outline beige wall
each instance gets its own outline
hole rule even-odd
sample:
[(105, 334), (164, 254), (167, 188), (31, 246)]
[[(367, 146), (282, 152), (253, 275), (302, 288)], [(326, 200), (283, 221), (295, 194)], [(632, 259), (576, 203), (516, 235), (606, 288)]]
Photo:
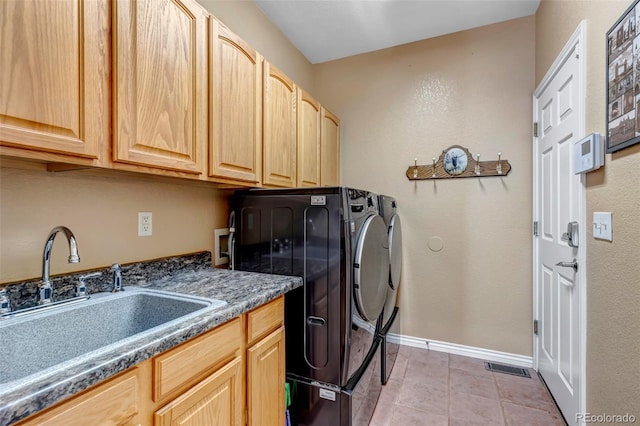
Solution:
[[(402, 334), (526, 355), (532, 355), (531, 188), (531, 96), (534, 86), (534, 20), (533, 16), (336, 61), (315, 65), (318, 98), (342, 119), (341, 162), (342, 183), (397, 197), (403, 228), (404, 264), (400, 297)], [(454, 144), (463, 145), (483, 160), (495, 160), (499, 151), (514, 167), (507, 177), (456, 179), (409, 182), (404, 173), (416, 156), (421, 164), (428, 164), (445, 149)], [(433, 236), (444, 239), (444, 250), (432, 252), (426, 244)]]
[[(81, 260), (79, 264), (67, 264), (68, 248), (64, 236), (58, 235), (52, 248), (51, 274), (108, 266), (113, 263), (125, 263), (213, 249), (214, 229), (226, 227), (227, 213), (226, 191), (221, 191), (208, 184), (129, 174), (101, 173), (82, 171), (50, 173), (40, 164), (19, 162), (3, 159), (0, 171), (0, 282), (8, 282), (41, 276), (43, 246), (50, 231), (56, 225), (67, 225), (77, 238)], [(153, 212), (153, 235), (149, 237), (137, 237), (137, 214), (140, 210)]]
[[(106, 266), (116, 262), (133, 262), (204, 250), (213, 250), (213, 233), (215, 228), (226, 227), (229, 191), (217, 190), (213, 184), (180, 181), (157, 177), (113, 172), (99, 173), (85, 171), (54, 173), (46, 172), (45, 166), (2, 158), (0, 164), (0, 283), (33, 278), (41, 276), (42, 252), (47, 233), (56, 225), (67, 224), (79, 240), (81, 264), (68, 265), (66, 261), (64, 237), (58, 236), (54, 245), (52, 261), (52, 274)], [(312, 66), (304, 57), (260, 11), (253, 2), (202, 0), (203, 5), (309, 92), (313, 90)], [(153, 237), (137, 237), (137, 211), (151, 211), (153, 215)]]
[(253, 1), (245, 0), (198, 0), (208, 11), (214, 15), (228, 27), (261, 53), (268, 61), (280, 69), (300, 86), (308, 92), (314, 95), (313, 76), (313, 66), (295, 46), (268, 19), (256, 5)]
[[(605, 167), (587, 175), (587, 222), (591, 219), (594, 211), (609, 211), (613, 213), (613, 242), (592, 239), (592, 229), (586, 229), (587, 253), (587, 411), (596, 414), (618, 414), (631, 413), (640, 416), (640, 144), (605, 157)], [(585, 1), (543, 0), (536, 15), (536, 85), (541, 80), (566, 42), (581, 20), (587, 20), (587, 109), (586, 131), (605, 133), (605, 83), (606, 79), (605, 34), (631, 3), (627, 0)]]

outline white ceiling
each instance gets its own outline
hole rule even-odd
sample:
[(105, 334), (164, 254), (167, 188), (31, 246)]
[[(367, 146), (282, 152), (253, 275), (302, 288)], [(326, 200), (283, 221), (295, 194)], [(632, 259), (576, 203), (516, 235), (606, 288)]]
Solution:
[(534, 14), (541, 0), (253, 0), (266, 15), (305, 56), (313, 64), (337, 59), (490, 24)]

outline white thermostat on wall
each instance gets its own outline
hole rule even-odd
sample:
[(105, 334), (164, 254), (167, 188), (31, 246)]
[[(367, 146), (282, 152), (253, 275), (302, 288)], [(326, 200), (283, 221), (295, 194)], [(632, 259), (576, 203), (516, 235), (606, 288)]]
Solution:
[(600, 133), (593, 133), (574, 143), (575, 170), (575, 174), (586, 173), (600, 168), (604, 163), (604, 152), (603, 139)]

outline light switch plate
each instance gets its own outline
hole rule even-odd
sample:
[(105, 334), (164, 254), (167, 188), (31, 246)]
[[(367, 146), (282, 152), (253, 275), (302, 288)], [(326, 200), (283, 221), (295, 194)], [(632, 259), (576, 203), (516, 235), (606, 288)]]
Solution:
[(593, 234), (594, 238), (612, 241), (612, 216), (611, 212), (593, 212)]

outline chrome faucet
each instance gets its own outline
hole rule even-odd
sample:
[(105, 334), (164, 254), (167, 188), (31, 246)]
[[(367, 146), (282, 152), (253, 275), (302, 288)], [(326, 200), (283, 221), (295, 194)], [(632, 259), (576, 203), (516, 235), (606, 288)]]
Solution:
[(120, 265), (116, 263), (111, 266), (111, 272), (113, 272), (113, 287), (112, 292), (115, 292), (124, 291), (124, 288), (122, 286), (122, 272), (121, 267)]
[(44, 247), (43, 257), (42, 280), (39, 285), (38, 302), (39, 305), (48, 304), (53, 301), (53, 289), (50, 278), (50, 256), (54, 240), (58, 232), (63, 232), (68, 241), (69, 247), (69, 252), (68, 263), (79, 263), (80, 259), (78, 253), (77, 242), (72, 232), (67, 227), (61, 226), (57, 226), (51, 230)]

